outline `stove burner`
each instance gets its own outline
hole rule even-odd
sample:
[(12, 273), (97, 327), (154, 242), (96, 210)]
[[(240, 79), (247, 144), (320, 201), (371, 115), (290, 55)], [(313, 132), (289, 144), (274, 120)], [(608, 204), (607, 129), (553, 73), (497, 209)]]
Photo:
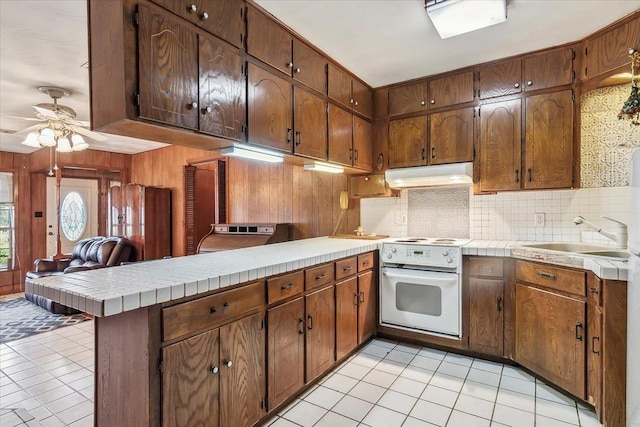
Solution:
[(452, 244), (456, 243), (456, 240), (452, 239), (436, 239), (432, 242), (438, 244)]
[(405, 239), (395, 240), (396, 243), (417, 243), (421, 241), (426, 241), (426, 239), (422, 239), (412, 238), (410, 239)]

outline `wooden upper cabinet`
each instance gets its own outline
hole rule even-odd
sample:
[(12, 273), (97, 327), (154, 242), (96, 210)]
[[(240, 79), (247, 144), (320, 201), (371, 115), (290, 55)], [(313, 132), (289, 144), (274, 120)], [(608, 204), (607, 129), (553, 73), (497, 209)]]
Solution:
[(427, 116), (420, 116), (406, 119), (389, 121), (389, 167), (392, 168), (426, 165), (427, 129)]
[(480, 190), (487, 192), (503, 190), (517, 190), (521, 187), (521, 99), (483, 105), (480, 110), (480, 141), (479, 145), (480, 183)]
[(574, 110), (571, 90), (532, 96), (526, 98), (526, 137), (525, 141), (526, 177), (524, 177), (524, 189), (567, 188), (572, 186), (573, 166), (573, 149), (574, 145), (573, 130), (573, 122)]
[(284, 28), (259, 11), (251, 7), (247, 7), (247, 53), (259, 59), (287, 75), (291, 75), (292, 61), (292, 46), (293, 36)]
[(244, 16), (245, 2), (242, 0), (151, 0), (154, 2), (175, 13), (190, 22), (238, 47), (242, 47), (244, 43)]
[(248, 142), (274, 148), (292, 153), (293, 145), (292, 101), (291, 86), (289, 82), (252, 64), (248, 64), (248, 92), (247, 96), (248, 110)]
[(614, 71), (618, 68), (630, 63), (628, 49), (633, 48), (640, 51), (640, 15), (636, 18), (622, 25), (600, 34), (595, 37), (587, 39), (584, 43), (584, 55), (583, 63), (582, 78), (586, 79)]
[(529, 91), (571, 84), (574, 78), (573, 64), (574, 52), (572, 48), (566, 47), (531, 55), (524, 58), (523, 63), (523, 83), (525, 91)]
[(349, 108), (351, 108), (352, 101), (351, 92), (351, 77), (339, 68), (331, 63), (328, 63), (328, 96), (332, 99), (340, 103)]
[(172, 125), (193, 129), (198, 129), (198, 42), (196, 34), (175, 20), (140, 5), (139, 10), (138, 41), (139, 45), (140, 117)]
[(367, 86), (363, 84), (358, 80), (352, 79), (352, 87), (353, 109), (357, 112), (364, 115), (369, 118), (373, 117), (372, 116), (373, 110), (373, 94), (371, 90)]
[(410, 113), (428, 110), (429, 101), (428, 94), (428, 81), (421, 81), (423, 82), (414, 83), (390, 88), (388, 94), (389, 116), (393, 116)]
[(430, 143), (429, 164), (433, 165), (462, 162), (469, 162), (473, 160), (474, 111), (472, 107), (462, 109), (432, 114), (430, 117), (430, 130), (429, 139)]
[(506, 61), (482, 67), (479, 72), (479, 84), (480, 98), (483, 99), (517, 93), (521, 92), (522, 65), (521, 60), (516, 60)]
[(353, 165), (354, 167), (368, 171), (372, 171), (372, 127), (370, 123), (360, 117), (354, 116), (353, 119)]
[(328, 107), (329, 114), (328, 121), (329, 132), (328, 137), (328, 159), (332, 162), (348, 166), (352, 166), (353, 156), (352, 152), (353, 148), (353, 126), (352, 128), (353, 115), (349, 112), (330, 103)]
[(226, 137), (237, 140), (244, 140), (244, 134), (246, 123), (246, 78), (243, 72), (243, 63), (240, 51), (214, 38), (199, 36), (199, 74), (200, 78), (199, 99), (200, 114), (199, 129), (203, 132)]
[(326, 95), (327, 77), (327, 62), (325, 58), (313, 49), (297, 39), (293, 39), (293, 66), (292, 71), (294, 79)]
[(452, 105), (474, 101), (473, 71), (466, 72), (435, 79), (429, 81), (429, 94), (430, 98), (429, 103), (431, 109), (444, 107)]
[(295, 131), (294, 140), (294, 153), (303, 156), (321, 160), (327, 160), (327, 105), (324, 100), (298, 87), (294, 87), (294, 127)]

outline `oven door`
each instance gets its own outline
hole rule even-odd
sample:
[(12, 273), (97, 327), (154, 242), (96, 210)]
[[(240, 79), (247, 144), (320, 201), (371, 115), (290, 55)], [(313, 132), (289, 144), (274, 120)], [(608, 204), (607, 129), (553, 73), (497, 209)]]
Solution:
[(386, 326), (397, 326), (410, 329), (460, 338), (461, 330), (460, 308), (461, 304), (460, 291), (460, 276), (455, 273), (450, 273), (383, 267), (382, 272), (380, 303), (381, 317), (381, 323)]

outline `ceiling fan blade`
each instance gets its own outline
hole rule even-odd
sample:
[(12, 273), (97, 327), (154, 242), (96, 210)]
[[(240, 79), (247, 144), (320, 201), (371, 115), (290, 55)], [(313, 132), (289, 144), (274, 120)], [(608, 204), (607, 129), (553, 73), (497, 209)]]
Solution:
[(32, 126), (26, 128), (19, 131), (14, 132), (13, 135), (20, 136), (25, 136), (31, 132), (36, 130), (42, 126), (43, 125), (40, 124)]
[(48, 109), (42, 108), (34, 105), (33, 107), (36, 112), (41, 114), (44, 117), (55, 120), (61, 120), (55, 112)]
[(9, 119), (14, 119), (28, 121), (43, 121), (43, 120), (38, 118), (32, 117), (11, 116), (4, 116), (4, 115), (1, 117)]
[(66, 124), (84, 127), (87, 128), (91, 125), (90, 124), (89, 121), (84, 121), (73, 119), (65, 119), (64, 121)]
[(92, 139), (96, 141), (106, 141), (109, 139), (108, 138), (95, 132), (85, 129), (79, 126), (72, 125), (68, 125), (69, 128), (75, 132), (79, 134), (87, 137)]

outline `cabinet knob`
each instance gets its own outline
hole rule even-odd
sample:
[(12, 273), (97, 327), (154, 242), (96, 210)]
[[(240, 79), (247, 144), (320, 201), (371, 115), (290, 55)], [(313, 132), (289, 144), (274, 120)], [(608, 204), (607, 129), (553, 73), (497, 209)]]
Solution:
[(197, 6), (195, 4), (191, 4), (187, 6), (187, 11), (193, 13), (195, 13), (197, 10)]
[(206, 113), (210, 113), (212, 112), (212, 108), (209, 106), (208, 106), (202, 110), (204, 111), (202, 112)]
[(349, 102), (352, 104), (354, 104), (354, 100), (352, 97)]
[(225, 363), (225, 365), (229, 368), (231, 368), (233, 364), (231, 360), (227, 360)]
[(212, 365), (210, 369), (210, 372), (213, 374), (217, 374), (219, 372), (219, 368), (216, 366)]
[(293, 62), (288, 62), (287, 65), (288, 68), (293, 68), (294, 65)]
[(515, 88), (519, 88), (520, 87), (520, 83), (515, 83), (514, 86)]
[(532, 86), (533, 84), (532, 80), (528, 80), (526, 84), (528, 85), (526, 86)]
[(434, 100), (436, 99), (431, 99), (430, 103), (433, 105), (433, 103), (434, 105), (436, 101)]
[(196, 109), (198, 107), (198, 103), (194, 101), (189, 104), (191, 108)]
[(358, 103), (358, 101), (354, 101), (354, 105), (356, 106), (360, 105)]
[(299, 68), (295, 68), (294, 72), (296, 73), (300, 73), (301, 72), (301, 68), (297, 67)]
[(201, 20), (207, 20), (209, 16), (207, 12), (203, 12), (200, 16)]
[(424, 100), (420, 102), (421, 107), (422, 106), (425, 106), (426, 104), (426, 100), (425, 102)]

